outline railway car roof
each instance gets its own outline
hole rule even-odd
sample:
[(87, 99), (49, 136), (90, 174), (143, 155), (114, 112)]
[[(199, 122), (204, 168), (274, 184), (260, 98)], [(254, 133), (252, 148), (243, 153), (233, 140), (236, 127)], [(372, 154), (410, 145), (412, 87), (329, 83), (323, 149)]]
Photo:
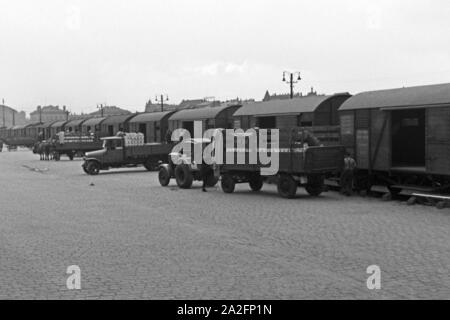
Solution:
[(93, 118), (87, 119), (83, 124), (83, 126), (94, 126), (100, 124), (102, 121), (106, 119), (106, 117), (95, 117)]
[(235, 107), (238, 105), (223, 105), (215, 107), (208, 107), (188, 109), (184, 109), (177, 112), (172, 115), (168, 120), (189, 120), (187, 121), (197, 120), (212, 119), (218, 116), (219, 113), (229, 108)]
[(27, 127), (27, 125), (16, 125), (8, 129), (14, 129), (12, 130), (19, 129), (25, 129), (23, 128)]
[(235, 112), (233, 116), (258, 116), (269, 115), (296, 114), (313, 112), (323, 103), (332, 98), (339, 96), (351, 96), (347, 93), (341, 93), (343, 94), (328, 95), (308, 96), (283, 100), (273, 100), (262, 102), (258, 102), (246, 104)]
[(27, 128), (38, 127), (39, 127), (44, 123), (36, 122), (38, 123), (32, 123), (24, 126)]
[(50, 125), (51, 128), (63, 127), (62, 126), (68, 121), (58, 121)]
[(155, 112), (138, 114), (130, 120), (130, 123), (134, 123), (153, 122), (159, 121), (161, 120), (166, 116), (174, 112), (175, 111), (168, 111), (164, 112)]
[(89, 119), (84, 118), (82, 119), (76, 119), (72, 120), (65, 124), (65, 126), (78, 126), (80, 125), (87, 120)]
[(42, 128), (47, 128), (52, 127), (50, 126), (58, 121), (52, 121), (54, 122), (49, 122), (43, 123), (38, 127)]
[(102, 123), (103, 124), (105, 124), (110, 125), (123, 123), (127, 121), (131, 118), (135, 116), (135, 114), (128, 114), (124, 115), (115, 115), (107, 117)]
[(356, 95), (345, 101), (339, 109), (340, 111), (345, 110), (367, 109), (380, 108), (399, 108), (428, 107), (446, 105), (450, 105), (450, 83), (442, 84), (410, 87), (384, 90), (363, 92)]

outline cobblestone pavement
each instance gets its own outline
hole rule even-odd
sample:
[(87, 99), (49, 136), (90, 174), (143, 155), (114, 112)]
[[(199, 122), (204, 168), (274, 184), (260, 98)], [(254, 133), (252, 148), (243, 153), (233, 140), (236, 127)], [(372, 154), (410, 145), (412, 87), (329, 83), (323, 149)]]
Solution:
[[(296, 199), (286, 200), (278, 197), (275, 186), (267, 185), (260, 194), (249, 192), (247, 185), (240, 185), (233, 195), (224, 194), (218, 187), (203, 194), (198, 183), (192, 190), (179, 190), (173, 183), (165, 189), (159, 186), (156, 173), (137, 168), (111, 171), (92, 178), (83, 173), (80, 161), (41, 162), (30, 152), (0, 152), (0, 298), (5, 299), (204, 299), (392, 299), (450, 298), (450, 209), (441, 210), (419, 205), (410, 207), (400, 201), (384, 202), (378, 199), (357, 197), (345, 198), (334, 192), (327, 193), (318, 198), (309, 197), (302, 189)], [(81, 269), (81, 290), (68, 290), (66, 268), (77, 264)], [(381, 290), (367, 290), (368, 265), (378, 265), (381, 269)]]

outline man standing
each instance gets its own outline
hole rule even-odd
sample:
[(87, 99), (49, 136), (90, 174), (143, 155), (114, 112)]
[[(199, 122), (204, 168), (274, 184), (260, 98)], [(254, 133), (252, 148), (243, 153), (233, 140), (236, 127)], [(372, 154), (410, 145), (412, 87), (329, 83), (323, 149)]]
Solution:
[(201, 166), (201, 170), (202, 182), (203, 182), (202, 186), (202, 190), (203, 192), (207, 192), (206, 188), (207, 186), (208, 175), (212, 173), (211, 170), (211, 169), (207, 164), (203, 163)]
[(352, 158), (350, 153), (348, 152), (347, 152), (344, 159), (344, 168), (341, 177), (341, 192), (345, 195), (350, 196), (352, 193), (353, 185), (354, 173), (356, 166), (356, 161)]

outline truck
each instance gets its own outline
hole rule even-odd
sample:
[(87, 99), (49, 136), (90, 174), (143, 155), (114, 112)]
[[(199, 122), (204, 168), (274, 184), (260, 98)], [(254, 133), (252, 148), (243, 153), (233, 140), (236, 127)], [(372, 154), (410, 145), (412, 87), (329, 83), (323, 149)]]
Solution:
[(201, 151), (204, 147), (212, 142), (210, 138), (191, 138), (182, 141), (183, 144), (190, 144), (191, 154), (184, 153), (183, 149), (179, 152), (169, 152), (168, 163), (163, 163), (159, 165), (158, 179), (161, 186), (165, 187), (169, 185), (171, 179), (174, 178), (179, 188), (188, 189), (192, 187), (194, 181), (202, 181), (206, 174), (206, 187), (212, 187), (216, 185), (219, 179), (214, 173), (213, 165), (209, 165), (205, 163), (196, 163), (194, 160), (193, 153), (195, 149), (195, 145), (201, 145)]
[(172, 143), (143, 143), (143, 135), (126, 133), (122, 135), (100, 138), (103, 143), (101, 150), (89, 152), (83, 157), (84, 161), (82, 165), (84, 172), (90, 175), (96, 175), (102, 170), (108, 170), (112, 168), (131, 167), (142, 165), (149, 171), (156, 169), (160, 163), (166, 160), (173, 147)]
[[(270, 130), (267, 131), (268, 143), (267, 148), (273, 157), (278, 152), (279, 165), (277, 174), (266, 176), (261, 175), (261, 169), (269, 165), (263, 165), (260, 161), (256, 163), (232, 164), (226, 163), (218, 165), (216, 169), (221, 178), (221, 188), (226, 193), (234, 192), (236, 183), (248, 183), (252, 191), (257, 192), (261, 190), (266, 179), (276, 183), (279, 195), (284, 198), (295, 198), (298, 186), (304, 187), (311, 196), (318, 196), (325, 190), (324, 183), (325, 177), (342, 171), (345, 150), (344, 146), (323, 146), (310, 132), (299, 127), (286, 129), (280, 129), (278, 148), (274, 148), (270, 140)], [(239, 152), (244, 152), (245, 159), (249, 159), (249, 142), (252, 135), (258, 135), (259, 129), (254, 129), (249, 133), (245, 133), (245, 148), (241, 149), (235, 147), (230, 149), (225, 142), (223, 154), (230, 153), (233, 158), (237, 160)], [(239, 137), (239, 132), (232, 139)], [(259, 136), (253, 138), (259, 139)], [(233, 146), (237, 145), (233, 142)]]
[(54, 160), (59, 161), (62, 155), (67, 155), (71, 161), (76, 156), (83, 156), (87, 152), (98, 150), (102, 147), (102, 141), (96, 137), (91, 135), (66, 134), (63, 132), (59, 132), (53, 141), (52, 150)]

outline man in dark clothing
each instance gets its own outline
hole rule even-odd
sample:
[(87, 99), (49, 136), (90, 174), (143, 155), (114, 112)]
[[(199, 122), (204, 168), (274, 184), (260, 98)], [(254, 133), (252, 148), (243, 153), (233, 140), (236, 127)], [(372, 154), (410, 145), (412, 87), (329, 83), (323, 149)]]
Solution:
[(345, 195), (350, 196), (352, 193), (353, 185), (354, 173), (356, 166), (356, 161), (352, 158), (350, 153), (347, 152), (344, 159), (344, 168), (341, 177), (341, 192)]
[(206, 188), (207, 186), (208, 175), (212, 173), (212, 169), (206, 164), (204, 162), (201, 166), (200, 171), (202, 178), (202, 190), (203, 192), (207, 192)]

